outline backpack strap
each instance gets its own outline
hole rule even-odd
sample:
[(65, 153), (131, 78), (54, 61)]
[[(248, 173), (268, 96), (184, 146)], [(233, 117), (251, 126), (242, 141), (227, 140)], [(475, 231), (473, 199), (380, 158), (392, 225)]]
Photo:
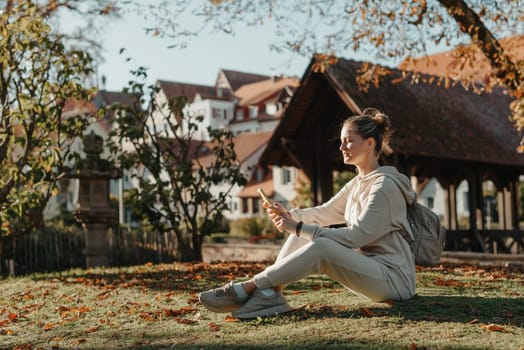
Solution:
[[(413, 230), (415, 224), (412, 220), (409, 214), (410, 210), (414, 210), (414, 206), (417, 202), (417, 195), (415, 192), (415, 196), (414, 201), (410, 204), (406, 202), (406, 213), (408, 224), (409, 224), (411, 229)], [(404, 229), (400, 231), (401, 236), (405, 239), (410, 247), (413, 253), (414, 251), (414, 246), (415, 240), (409, 234), (405, 229)], [(413, 232), (411, 233), (414, 234)]]

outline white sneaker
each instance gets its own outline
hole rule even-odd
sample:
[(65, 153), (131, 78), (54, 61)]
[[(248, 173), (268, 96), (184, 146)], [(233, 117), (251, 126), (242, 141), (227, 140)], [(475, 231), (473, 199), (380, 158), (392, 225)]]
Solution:
[(240, 299), (235, 292), (232, 281), (227, 284), (221, 287), (202, 292), (198, 294), (199, 300), (205, 307), (211, 311), (219, 313), (231, 312), (242, 306), (244, 304), (245, 300)]
[(262, 290), (256, 289), (251, 295), (250, 299), (242, 306), (232, 312), (232, 316), (241, 319), (248, 319), (286, 313), (292, 310), (291, 306), (288, 304), (286, 299), (280, 291), (276, 291), (269, 289)]

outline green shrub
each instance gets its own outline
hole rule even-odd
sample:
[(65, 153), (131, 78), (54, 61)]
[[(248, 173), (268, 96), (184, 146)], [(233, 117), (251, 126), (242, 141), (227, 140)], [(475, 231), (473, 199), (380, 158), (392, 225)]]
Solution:
[(230, 231), (231, 235), (249, 238), (249, 237), (256, 236), (266, 235), (270, 233), (274, 233), (276, 229), (270, 219), (265, 215), (263, 216), (254, 216), (254, 217), (238, 219), (231, 221), (230, 226)]

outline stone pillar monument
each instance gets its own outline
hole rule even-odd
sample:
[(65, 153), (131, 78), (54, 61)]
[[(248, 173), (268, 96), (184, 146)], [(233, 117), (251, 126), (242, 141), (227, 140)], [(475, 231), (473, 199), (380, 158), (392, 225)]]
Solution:
[(78, 200), (73, 211), (74, 218), (81, 223), (86, 228), (86, 247), (85, 251), (87, 267), (104, 266), (108, 266), (110, 261), (110, 250), (108, 232), (109, 225), (117, 219), (117, 210), (110, 207), (109, 202), (109, 180), (121, 177), (121, 171), (111, 165), (109, 161), (100, 158), (103, 148), (103, 139), (92, 131), (91, 133), (83, 137), (84, 152), (86, 153), (86, 158), (81, 160), (76, 168), (69, 173), (68, 177), (79, 179), (79, 189)]

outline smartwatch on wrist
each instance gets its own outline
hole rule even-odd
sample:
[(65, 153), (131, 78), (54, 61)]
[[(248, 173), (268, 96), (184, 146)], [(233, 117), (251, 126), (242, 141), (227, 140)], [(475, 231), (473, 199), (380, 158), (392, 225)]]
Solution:
[(303, 222), (301, 221), (297, 223), (296, 230), (295, 232), (297, 237), (299, 237), (300, 236), (300, 232), (303, 225)]

